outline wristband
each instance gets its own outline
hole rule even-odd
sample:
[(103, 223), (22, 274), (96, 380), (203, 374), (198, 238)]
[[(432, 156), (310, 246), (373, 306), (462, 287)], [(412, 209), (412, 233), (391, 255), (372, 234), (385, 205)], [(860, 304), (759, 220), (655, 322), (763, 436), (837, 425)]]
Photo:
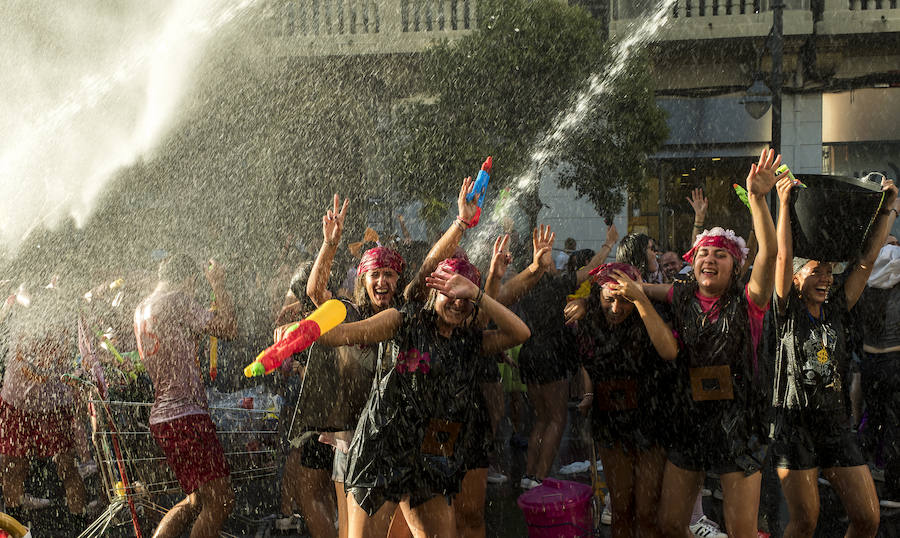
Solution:
[(583, 394), (583, 398), (586, 397), (590, 396), (593, 397), (594, 395), (594, 393), (590, 392)]
[(466, 221), (462, 218), (463, 217), (457, 216), (455, 222), (460, 228), (460, 229), (464, 231), (471, 228), (472, 226), (473, 225)]
[(695, 220), (694, 222), (694, 227), (699, 228), (703, 228), (704, 224), (704, 222), (698, 223)]
[(332, 247), (336, 247), (338, 244), (338, 242), (336, 241), (331, 241), (325, 240), (324, 242), (326, 246)]
[(484, 295), (484, 290), (481, 288), (479, 288), (479, 291), (476, 297), (473, 302), (474, 302), (475, 307), (479, 305)]

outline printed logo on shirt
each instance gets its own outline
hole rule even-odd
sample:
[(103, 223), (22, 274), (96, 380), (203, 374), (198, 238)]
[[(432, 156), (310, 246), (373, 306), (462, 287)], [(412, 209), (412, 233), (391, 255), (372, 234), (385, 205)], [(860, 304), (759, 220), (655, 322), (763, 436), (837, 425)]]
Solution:
[(415, 348), (399, 353), (397, 360), (396, 370), (401, 373), (405, 373), (420, 372), (424, 374), (428, 374), (430, 370), (430, 366), (431, 358), (428, 352), (421, 352)]

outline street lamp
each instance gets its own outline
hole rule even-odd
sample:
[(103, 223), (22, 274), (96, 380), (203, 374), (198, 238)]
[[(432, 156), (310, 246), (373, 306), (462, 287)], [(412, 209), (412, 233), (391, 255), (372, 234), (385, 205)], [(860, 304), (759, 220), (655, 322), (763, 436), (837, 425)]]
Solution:
[(752, 84), (746, 91), (745, 95), (739, 102), (744, 105), (746, 111), (752, 118), (757, 120), (763, 117), (770, 108), (772, 101), (772, 92), (766, 84), (757, 76)]

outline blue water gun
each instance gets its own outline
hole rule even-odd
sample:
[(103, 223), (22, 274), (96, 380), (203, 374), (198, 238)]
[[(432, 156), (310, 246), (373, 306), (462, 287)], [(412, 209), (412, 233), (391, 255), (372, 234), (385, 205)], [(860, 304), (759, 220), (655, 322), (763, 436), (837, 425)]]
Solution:
[(478, 209), (472, 219), (468, 224), (470, 228), (478, 224), (482, 210), (488, 184), (492, 167), (492, 158), (490, 155), (483, 163), (474, 183), (473, 190), (466, 197), (466, 201), (471, 202), (477, 194), (479, 200), (477, 201)]

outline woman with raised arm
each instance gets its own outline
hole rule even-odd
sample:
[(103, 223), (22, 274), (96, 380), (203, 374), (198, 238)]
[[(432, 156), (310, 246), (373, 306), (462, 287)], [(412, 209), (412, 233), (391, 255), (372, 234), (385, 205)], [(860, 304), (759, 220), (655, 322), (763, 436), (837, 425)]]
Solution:
[(863, 291), (881, 247), (897, 215), (897, 188), (890, 179), (882, 182), (885, 209), (877, 217), (861, 257), (852, 267), (842, 287), (834, 290), (833, 264), (794, 257), (789, 202), (793, 182), (783, 178), (777, 186), (780, 203), (778, 226), (778, 255), (775, 285), (775, 319), (779, 345), (777, 349), (774, 386), (775, 424), (772, 450), (791, 518), (785, 530), (785, 537), (812, 537), (816, 528), (819, 512), (818, 474), (820, 469), (840, 497), (850, 521), (846, 537), (875, 537), (879, 521), (879, 503), (871, 474), (850, 427), (848, 380), (851, 357), (845, 338), (846, 330), (851, 324), (850, 313)]
[[(364, 253), (358, 266), (353, 302), (345, 301), (348, 322), (366, 319), (389, 308), (401, 306), (407, 297), (420, 293), (425, 289), (425, 278), (440, 260), (448, 256), (457, 248), (459, 241), (477, 209), (477, 205), (466, 201), (465, 197), (471, 191), (473, 183), (470, 177), (462, 182), (457, 202), (459, 212), (457, 218), (434, 246), (413, 281), (408, 284), (401, 296), (405, 262), (398, 252), (386, 247), (371, 248)], [(342, 346), (337, 349), (336, 365), (341, 379), (340, 393), (333, 395), (335, 407), (330, 426), (341, 431), (326, 437), (336, 445), (335, 457), (332, 478), (335, 483), (338, 504), (340, 537), (346, 538), (348, 497), (343, 481), (347, 470), (349, 444), (366, 401), (376, 372), (376, 364), (384, 347), (379, 339), (370, 345)], [(323, 243), (309, 279), (306, 292), (317, 306), (331, 298), (328, 283), (331, 266), (341, 237), (349, 199), (341, 204), (339, 196), (335, 195), (332, 209), (323, 216)], [(390, 517), (389, 513), (384, 524), (385, 534)], [(431, 267), (426, 273), (424, 266)]]
[(577, 270), (557, 273), (550, 254), (555, 236), (546, 225), (533, 231), (533, 262), (524, 270), (503, 285), (497, 297), (502, 304), (509, 305), (518, 301), (519, 309), (533, 336), (521, 349), (519, 355), (521, 380), (527, 385), (527, 393), (535, 412), (535, 419), (529, 439), (525, 475), (520, 482), (520, 487), (528, 489), (538, 486), (549, 473), (557, 452), (566, 424), (566, 406), (568, 391), (568, 377), (577, 367), (575, 336), (567, 326), (567, 296), (575, 291), (581, 283), (589, 278), (589, 271), (598, 266), (607, 257), (618, 237), (615, 226), (611, 225), (607, 232), (607, 241), (586, 266)]
[(581, 323), (597, 345), (582, 361), (593, 386), (592, 428), (593, 442), (598, 443), (609, 490), (612, 510), (612, 534), (613, 538), (658, 536), (656, 513), (665, 460), (665, 455), (659, 434), (666, 428), (661, 413), (661, 405), (668, 405), (668, 400), (659, 400), (659, 372), (662, 365), (660, 357), (673, 361), (678, 353), (678, 345), (673, 333), (660, 316), (642, 290), (640, 273), (634, 266), (622, 263), (600, 265), (593, 273), (593, 289), (588, 299), (588, 316)]
[[(346, 483), (351, 495), (349, 502), (350, 536), (383, 536), (370, 519), (377, 514), (391, 514), (398, 504), (415, 536), (456, 536), (456, 522), (450, 500), (460, 487), (465, 456), (459, 448), (465, 444), (472, 412), (467, 395), (477, 387), (473, 365), (479, 354), (497, 353), (523, 342), (531, 335), (526, 325), (510, 311), (479, 289), (480, 273), (466, 259), (457, 257), (441, 261), (426, 282), (431, 290), (424, 305), (411, 302), (399, 310), (391, 307), (363, 321), (342, 324), (318, 340), (326, 345), (367, 345), (393, 338), (388, 372), (373, 387), (352, 442)], [(496, 325), (497, 330), (482, 330), (471, 326), (480, 308)]]
[(776, 182), (775, 171), (782, 159), (769, 150), (763, 151), (758, 163), (752, 165), (746, 181), (754, 224), (760, 245), (749, 282), (743, 289), (739, 284), (739, 271), (748, 253), (744, 240), (730, 231), (714, 228), (699, 235), (685, 258), (693, 267), (692, 279), (671, 285), (645, 285), (645, 291), (652, 299), (668, 301), (672, 306), (673, 324), (682, 348), (677, 363), (691, 392), (676, 405), (680, 420), (672, 428), (679, 434), (673, 437), (663, 480), (659, 518), (663, 535), (682, 538), (687, 535), (693, 505), (707, 471), (719, 473), (723, 488), (725, 525), (729, 536), (735, 538), (756, 538), (761, 466), (764, 456), (766, 393), (767, 383), (759, 374), (756, 356), (764, 315), (774, 288), (774, 268), (777, 251), (774, 225), (765, 198)]

